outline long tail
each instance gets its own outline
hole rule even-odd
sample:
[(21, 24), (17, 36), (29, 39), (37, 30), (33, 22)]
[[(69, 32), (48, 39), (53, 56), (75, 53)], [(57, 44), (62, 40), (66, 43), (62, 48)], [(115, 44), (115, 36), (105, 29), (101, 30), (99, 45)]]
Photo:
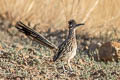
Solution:
[(33, 38), (35, 40), (41, 44), (51, 49), (57, 49), (57, 47), (52, 43), (44, 37), (35, 31), (24, 24), (20, 21), (16, 23), (16, 27), (19, 31), (24, 33), (26, 35)]

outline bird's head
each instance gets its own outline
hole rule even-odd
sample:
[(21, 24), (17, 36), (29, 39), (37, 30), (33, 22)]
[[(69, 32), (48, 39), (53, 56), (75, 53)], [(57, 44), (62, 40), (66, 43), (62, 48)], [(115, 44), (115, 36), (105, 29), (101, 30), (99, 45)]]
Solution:
[(68, 21), (69, 29), (73, 29), (81, 25), (84, 25), (84, 23), (77, 24), (75, 20), (72, 19)]

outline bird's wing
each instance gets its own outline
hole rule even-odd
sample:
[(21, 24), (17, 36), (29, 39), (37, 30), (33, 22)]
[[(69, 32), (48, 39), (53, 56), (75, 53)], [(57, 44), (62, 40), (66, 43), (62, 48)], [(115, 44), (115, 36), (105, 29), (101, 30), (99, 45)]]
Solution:
[(62, 54), (63, 49), (64, 51), (64, 42), (60, 45), (59, 45), (57, 53), (53, 56), (53, 61), (55, 62)]
[(58, 48), (58, 50), (57, 54), (54, 55), (53, 60), (54, 61), (56, 61), (58, 58), (64, 56), (62, 55), (67, 55), (66, 52), (70, 52), (72, 48), (73, 47), (69, 48), (68, 47), (73, 44), (69, 42), (71, 41), (68, 41), (66, 38), (66, 42), (65, 40)]
[(47, 39), (35, 31), (24, 24), (20, 21), (16, 23), (16, 27), (19, 31), (24, 33), (26, 35), (31, 37), (38, 42), (43, 45), (51, 49), (57, 49), (57, 47)]

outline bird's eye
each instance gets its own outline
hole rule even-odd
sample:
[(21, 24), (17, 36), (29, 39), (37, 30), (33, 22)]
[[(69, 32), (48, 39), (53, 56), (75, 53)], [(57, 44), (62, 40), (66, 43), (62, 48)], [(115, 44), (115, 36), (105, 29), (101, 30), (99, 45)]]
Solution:
[(73, 26), (71, 23), (70, 26)]

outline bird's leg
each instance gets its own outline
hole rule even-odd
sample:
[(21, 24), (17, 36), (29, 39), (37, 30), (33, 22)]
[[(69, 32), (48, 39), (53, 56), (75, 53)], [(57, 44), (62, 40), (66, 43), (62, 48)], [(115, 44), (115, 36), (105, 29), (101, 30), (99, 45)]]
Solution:
[(64, 72), (68, 71), (65, 69), (64, 63), (62, 61), (62, 65)]
[(68, 65), (70, 69), (70, 71), (74, 71), (73, 70), (70, 63), (70, 58), (68, 61)]

